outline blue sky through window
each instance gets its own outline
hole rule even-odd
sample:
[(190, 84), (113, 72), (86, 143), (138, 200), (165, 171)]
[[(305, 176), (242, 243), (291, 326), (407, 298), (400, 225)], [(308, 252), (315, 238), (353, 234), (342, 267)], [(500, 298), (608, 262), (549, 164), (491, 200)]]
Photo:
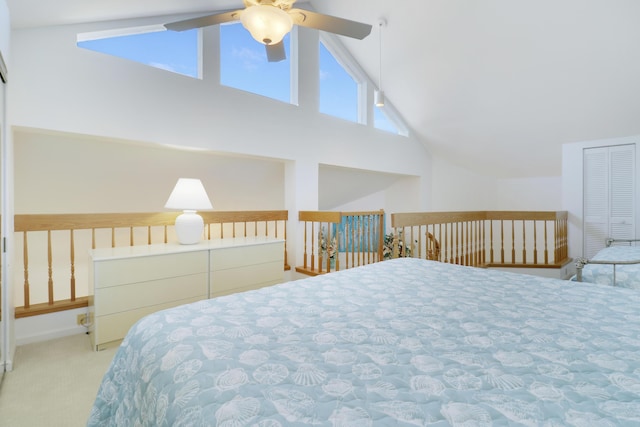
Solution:
[(127, 35), (83, 41), (76, 44), (80, 47), (120, 57), (142, 63), (151, 66), (196, 78), (199, 76), (198, 30), (189, 30), (184, 32), (162, 31)]
[(358, 85), (351, 76), (338, 62), (324, 45), (320, 43), (319, 53), (320, 57), (320, 104), (319, 106), (320, 112), (355, 122), (358, 122)]
[(286, 60), (278, 62), (268, 62), (264, 45), (253, 39), (248, 31), (239, 23), (220, 25), (220, 62), (221, 84), (265, 96), (288, 103), (291, 99), (290, 86), (290, 33), (284, 37)]
[(374, 124), (375, 128), (397, 134), (398, 130), (394, 124), (390, 121), (385, 113), (378, 107), (374, 105)]

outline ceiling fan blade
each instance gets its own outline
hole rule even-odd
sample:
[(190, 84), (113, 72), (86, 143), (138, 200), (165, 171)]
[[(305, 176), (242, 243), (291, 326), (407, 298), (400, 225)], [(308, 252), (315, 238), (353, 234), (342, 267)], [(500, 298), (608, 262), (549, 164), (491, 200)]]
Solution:
[(285, 47), (283, 41), (279, 41), (281, 42), (275, 44), (265, 45), (268, 62), (278, 62), (286, 59)]
[(289, 12), (295, 24), (302, 26), (329, 32), (361, 40), (370, 34), (372, 27), (371, 25), (345, 19), (317, 13), (306, 10), (298, 9), (291, 9)]
[(239, 20), (241, 10), (237, 10), (216, 14), (210, 15), (164, 24), (164, 27), (169, 30), (176, 31), (183, 31), (198, 28)]

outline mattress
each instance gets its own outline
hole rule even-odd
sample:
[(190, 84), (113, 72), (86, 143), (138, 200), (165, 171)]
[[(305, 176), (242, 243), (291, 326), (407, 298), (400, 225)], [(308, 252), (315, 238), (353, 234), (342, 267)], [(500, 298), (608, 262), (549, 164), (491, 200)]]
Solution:
[(631, 290), (403, 258), (190, 304), (149, 315), (131, 328), (102, 380), (88, 422), (89, 426), (363, 426), (391, 425), (476, 426), (505, 425), (544, 426), (589, 426), (638, 425), (640, 414), (640, 293)]
[[(624, 245), (620, 246), (612, 246), (604, 248), (597, 253), (592, 259), (600, 261), (633, 261), (640, 260), (640, 246), (631, 246)], [(613, 286), (614, 280), (613, 265), (595, 264), (586, 264), (583, 268), (582, 281)], [(615, 268), (615, 286), (630, 288), (635, 289), (640, 289), (640, 263), (631, 265), (617, 265)]]

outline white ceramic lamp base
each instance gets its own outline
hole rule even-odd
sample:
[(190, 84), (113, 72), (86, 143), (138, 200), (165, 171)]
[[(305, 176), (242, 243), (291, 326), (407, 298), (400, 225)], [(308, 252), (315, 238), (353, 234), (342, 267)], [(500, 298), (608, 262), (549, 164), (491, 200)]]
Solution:
[(194, 244), (199, 243), (202, 239), (204, 228), (204, 222), (201, 216), (194, 211), (185, 211), (177, 217), (175, 223), (175, 229), (178, 241), (181, 244)]

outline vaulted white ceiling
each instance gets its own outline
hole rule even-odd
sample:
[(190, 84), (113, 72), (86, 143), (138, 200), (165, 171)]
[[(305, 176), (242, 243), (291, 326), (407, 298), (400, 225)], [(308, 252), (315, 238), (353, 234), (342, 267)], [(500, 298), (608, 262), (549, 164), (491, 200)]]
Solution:
[[(557, 176), (561, 174), (561, 147), (563, 143), (640, 134), (640, 1), (633, 0), (356, 0), (310, 0), (315, 11), (373, 24), (372, 36), (362, 41), (343, 38), (343, 43), (374, 80), (378, 79), (378, 42), (377, 23), (382, 17), (388, 22), (383, 31), (383, 88), (387, 97), (405, 118), (412, 130), (432, 153), (447, 157), (454, 162), (482, 173), (504, 177)], [(13, 27), (17, 28), (181, 13), (206, 12), (243, 7), (239, 0), (8, 0)]]

